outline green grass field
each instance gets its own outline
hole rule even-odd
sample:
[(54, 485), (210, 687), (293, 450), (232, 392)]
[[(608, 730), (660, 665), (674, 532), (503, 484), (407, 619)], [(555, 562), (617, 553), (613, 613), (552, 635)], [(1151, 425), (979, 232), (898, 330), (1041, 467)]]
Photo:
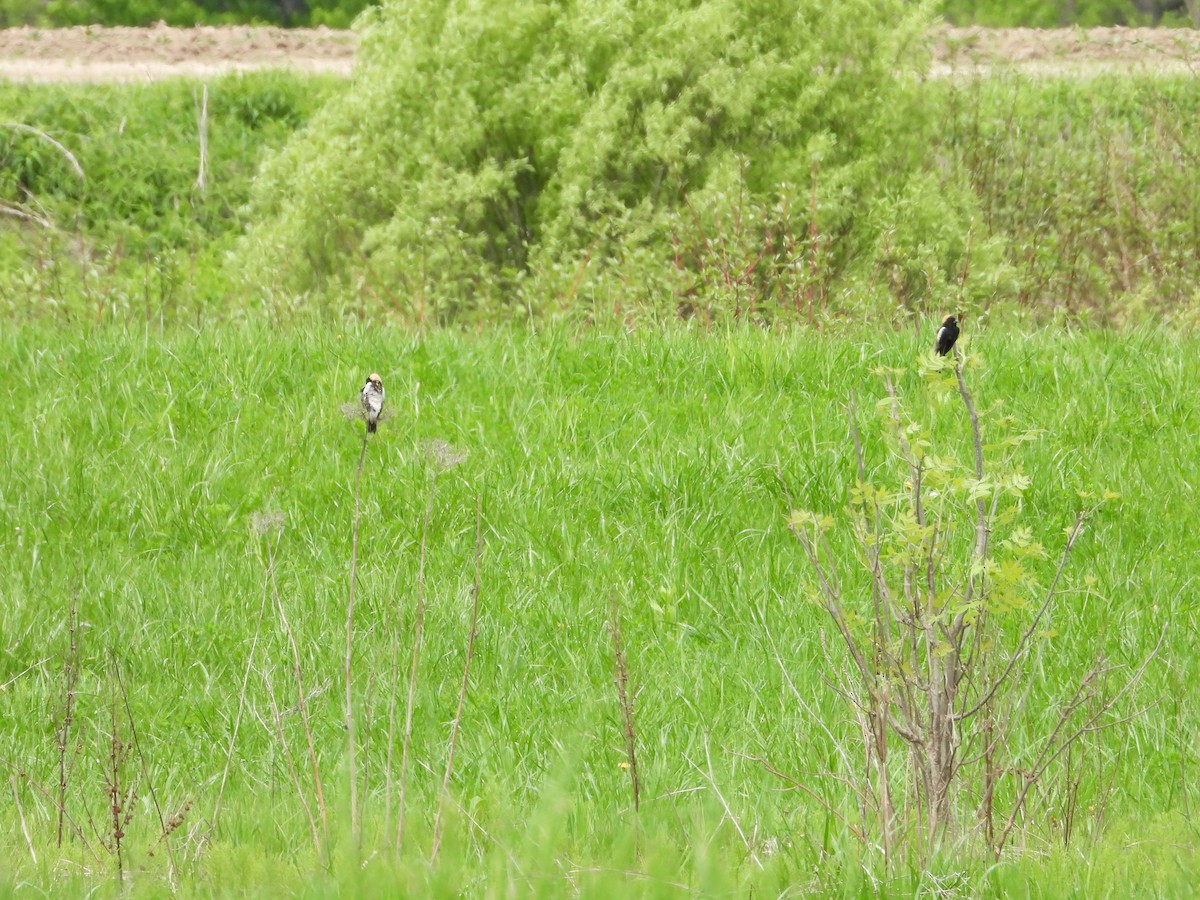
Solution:
[[(1200, 869), (1197, 825), (1194, 564), (1200, 463), (1192, 449), (1200, 422), (1200, 342), (1149, 330), (970, 333), (968, 376), (988, 434), (1001, 410), (1042, 435), (1016, 452), (1031, 482), (1021, 516), (1055, 559), (1084, 490), (1121, 492), (1090, 524), (1067, 567), (1064, 592), (1021, 678), (1036, 686), (1012, 728), (1032, 736), (1099, 650), (1124, 668), (1139, 665), (1166, 626), (1166, 642), (1128, 706), (1129, 721), (1085, 737), (1072, 763), (1049, 774), (1013, 849), (995, 864), (973, 837), (969, 809), (959, 838), (919, 866), (883, 863), (830, 812), (856, 817), (838, 746), (854, 751), (854, 721), (828, 685), (822, 633), (835, 660), (844, 656), (824, 612), (810, 602), (814, 576), (786, 526), (789, 502), (843, 519), (854, 463), (843, 406), (855, 391), (873, 476), (888, 480), (877, 367), (900, 367), (904, 400), (943, 456), (970, 458), (966, 415), (917, 375), (929, 338), (889, 332), (831, 336), (809, 331), (491, 332), (484, 335), (242, 326), (192, 332), (24, 326), (0, 331), (0, 424), (8, 459), (0, 485), (0, 752), (7, 769), (0, 810), (0, 894), (118, 894), (110, 802), (114, 727), (127, 751), (120, 763), (122, 861), (127, 889), (139, 896), (167, 895), (174, 877), (191, 894), (598, 896), (880, 895), (1166, 896), (1185, 892)], [(393, 414), (368, 447), (362, 487), (353, 663), (363, 848), (352, 840), (343, 677), (355, 470), (362, 426), (341, 413), (371, 369), (382, 373)], [(434, 438), (469, 454), (437, 479), (425, 543), (423, 624), (402, 849), (394, 850), (403, 719)], [(470, 625), (477, 495), (483, 519), (479, 629), (436, 865), (428, 861)], [(610, 602), (619, 607), (635, 709), (643, 804), (633, 812), (607, 621)], [(62, 847), (57, 846), (60, 727), (72, 605), (80, 620)], [(294, 633), (327, 815), (321, 823), (281, 607)], [(823, 799), (795, 789), (750, 758), (761, 758)], [(215, 815), (234, 723), (239, 722), (218, 819)], [(1069, 783), (1077, 808), (1069, 841), (1063, 835)], [(276, 562), (279, 608), (269, 594), (268, 546)], [(282, 531), (262, 527), (262, 513), (281, 513)], [(187, 810), (165, 840), (160, 820)]]

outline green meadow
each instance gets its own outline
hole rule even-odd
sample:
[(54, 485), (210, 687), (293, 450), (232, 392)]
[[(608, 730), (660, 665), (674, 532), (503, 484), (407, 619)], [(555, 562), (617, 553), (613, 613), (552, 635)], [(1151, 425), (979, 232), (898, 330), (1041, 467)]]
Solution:
[[(853, 713), (832, 688), (844, 654), (827, 614), (813, 602), (814, 576), (786, 522), (792, 505), (829, 515), (842, 529), (856, 464), (845, 411), (852, 391), (872, 480), (894, 477), (879, 368), (893, 370), (906, 407), (939, 454), (970, 463), (968, 419), (940, 373), (921, 374), (926, 339), (889, 331), (517, 330), (419, 335), (360, 327), (156, 329), (25, 326), (0, 335), (0, 414), (8, 464), (0, 487), (0, 687), (0, 755), (7, 769), (0, 846), (3, 893), (261, 895), (607, 896), (756, 895), (1166, 896), (1185, 892), (1197, 872), (1194, 558), (1200, 550), (1193, 516), (1200, 466), (1191, 448), (1200, 419), (1200, 343), (1154, 331), (968, 329), (966, 372), (987, 439), (1000, 434), (1002, 415), (1039, 434), (1013, 452), (1029, 481), (1018, 516), (1050, 552), (1037, 574), (1046, 583), (1085, 492), (1119, 492), (1090, 519), (1064, 570), (1062, 589), (1019, 672), (1029, 705), (1010, 719), (1013, 743), (1034, 739), (1099, 652), (1112, 664), (1112, 688), (1149, 660), (1133, 693), (1045, 774), (1011, 847), (995, 861), (975, 838), (969, 801), (951, 835), (921, 857), (884, 864), (877, 844), (856, 837), (857, 805), (843, 761), (861, 759)], [(391, 414), (365, 449), (356, 550), (354, 488), (363, 425), (343, 413), (370, 368), (383, 375)], [(642, 790), (634, 811), (609, 621), (618, 617)], [(353, 811), (345, 711), (346, 614), (356, 551), (351, 684), (356, 744)], [(400, 762), (417, 605), (424, 605), (406, 776)], [(458, 715), (477, 561), (479, 614), (467, 689)], [(68, 687), (72, 721), (61, 740)]]
[[(1170, 897), (1190, 895), (1200, 871), (1195, 573), (1200, 377), (1197, 81), (1176, 76), (926, 78), (924, 24), (902, 0), (820, 3), (462, 4), (414, 0), (369, 14), (352, 80), (266, 73), (138, 85), (0, 86), (0, 835), (0, 896)], [(371, 371), (387, 386), (386, 419), (368, 440), (357, 395)], [(948, 360), (930, 352), (945, 313), (962, 313), (963, 337)]]

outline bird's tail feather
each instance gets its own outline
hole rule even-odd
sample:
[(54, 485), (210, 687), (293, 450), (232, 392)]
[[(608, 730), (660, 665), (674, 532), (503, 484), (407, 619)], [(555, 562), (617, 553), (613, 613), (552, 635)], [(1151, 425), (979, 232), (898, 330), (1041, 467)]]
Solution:
[(375, 433), (377, 430), (377, 422), (369, 420), (367, 422), (367, 433)]

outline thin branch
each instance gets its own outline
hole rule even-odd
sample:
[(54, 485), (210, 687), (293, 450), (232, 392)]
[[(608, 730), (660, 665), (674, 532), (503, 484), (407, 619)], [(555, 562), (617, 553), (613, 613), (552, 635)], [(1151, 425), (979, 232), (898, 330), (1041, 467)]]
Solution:
[[(6, 766), (27, 784), (46, 801), (53, 805), (57, 803), (55, 797), (49, 790), (31, 779), (23, 767), (16, 762), (6, 757), (0, 756), (0, 763)], [(87, 837), (82, 828), (64, 808), (63, 813), (65, 820), (90, 854), (98, 866), (103, 864), (99, 854)], [(93, 831), (98, 832), (93, 824)]]
[[(955, 363), (954, 368), (960, 396), (969, 415), (973, 444), (975, 464), (975, 474), (977, 485), (982, 483), (984, 476), (982, 441), (978, 415), (965, 381), (963, 370), (963, 360), (956, 348), (954, 354)], [(976, 501), (976, 542), (972, 559), (972, 570), (977, 565), (981, 567), (986, 557), (989, 537), (987, 510), (987, 498), (980, 493)], [(969, 578), (964, 598), (964, 606), (969, 607), (973, 597), (975, 583), (974, 579)]]
[(34, 865), (37, 866), (38, 862), (38, 858), (32, 841), (21, 802), (17, 784), (17, 780), (15, 775), (10, 775), (10, 785), (18, 815), (21, 830), (28, 847)]
[(840, 607), (840, 597), (838, 592), (829, 581), (825, 568), (821, 565), (818, 551), (814, 539), (810, 538), (801, 528), (789, 522), (789, 528), (801, 543), (818, 577), (826, 610), (834, 622), (859, 670), (869, 687), (874, 684), (874, 675), (862, 651), (850, 631)]
[(1142, 662), (1138, 669), (1112, 697), (1102, 702), (1096, 712), (1089, 716), (1082, 725), (1056, 745), (1059, 734), (1066, 723), (1087, 698), (1080, 696), (1088, 684), (1098, 680), (1114, 668), (1096, 666), (1085, 675), (1072, 698), (1065, 705), (1057, 723), (1025, 780), (996, 846), (997, 856), (1002, 851), (1029, 792), (1053, 762), (1068, 748), (1085, 734), (1100, 730), (1106, 726), (1096, 726), (1097, 722), (1117, 705), (1142, 680), (1149, 665), (1158, 655), (1165, 640), (1168, 627), (1164, 625), (1155, 646)]
[(831, 814), (847, 827), (854, 836), (864, 845), (868, 845), (867, 838), (861, 830), (851, 823), (822, 797), (813, 790), (793, 777), (786, 774), (773, 767), (765, 758), (741, 754), (736, 754), (743, 758), (761, 765), (766, 771), (784, 781), (796, 789), (801, 790), (819, 803)]
[(1033, 620), (1022, 634), (1005, 668), (977, 703), (969, 709), (955, 716), (955, 720), (963, 720), (975, 714), (988, 703), (1009, 677), (1018, 661), (1022, 658), (1028, 645), (1042, 618), (1056, 594), (1057, 587), (1069, 555), (1082, 528), (1086, 517), (1086, 511), (1080, 511), (1064, 548), (1057, 570), (1045, 597)]
[(170, 873), (170, 882), (174, 887), (177, 883), (178, 871), (173, 846), (168, 837), (167, 821), (162, 811), (153, 782), (150, 777), (148, 763), (141, 747), (139, 736), (130, 704), (127, 690), (119, 662), (114, 651), (110, 649), (116, 678), (129, 726), (134, 749), (141, 764), (142, 776), (148, 786), (151, 798), (167, 848)]
[(12, 123), (0, 122), (0, 128), (8, 128), (32, 134), (54, 146), (68, 161), (81, 180), (87, 180), (84, 171), (76, 158), (65, 146), (45, 132), (32, 126), (21, 123)]

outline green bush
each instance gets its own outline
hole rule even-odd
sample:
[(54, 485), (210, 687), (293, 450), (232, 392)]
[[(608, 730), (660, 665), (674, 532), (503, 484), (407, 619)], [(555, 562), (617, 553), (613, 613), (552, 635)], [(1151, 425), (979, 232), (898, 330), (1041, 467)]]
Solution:
[[(929, 119), (916, 102), (914, 73), (923, 67), (922, 19), (900, 0), (853, 0), (844, 4), (710, 1), (686, 7), (662, 0), (630, 7), (612, 0), (592, 0), (569, 7), (517, 0), (483, 6), (458, 0), (388, 3), (368, 18), (353, 86), (266, 167), (253, 195), (254, 226), (241, 251), (241, 266), (259, 290), (281, 289), (281, 300), (314, 292), (349, 302), (384, 303), (406, 314), (449, 320), (499, 308), (524, 313), (589, 301), (604, 306), (629, 300), (672, 303), (714, 279), (729, 284), (712, 259), (723, 258), (731, 276), (757, 278), (790, 309), (804, 284), (824, 290), (834, 275), (871, 267), (859, 254), (891, 225), (898, 206), (911, 199)], [(756, 237), (748, 256), (714, 243), (715, 229), (732, 218)], [(290, 261), (282, 283), (254, 277)]]

